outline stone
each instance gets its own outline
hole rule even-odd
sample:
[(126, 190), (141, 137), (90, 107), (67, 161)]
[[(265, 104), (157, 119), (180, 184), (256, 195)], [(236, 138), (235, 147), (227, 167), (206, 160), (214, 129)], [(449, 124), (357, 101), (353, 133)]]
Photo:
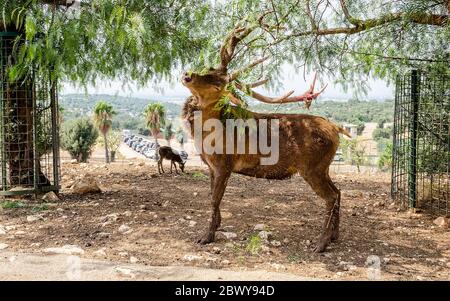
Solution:
[(98, 250), (94, 252), (93, 251), (93, 255), (99, 257), (105, 257), (107, 256), (106, 249), (107, 248), (102, 248)]
[(117, 272), (117, 273), (122, 275), (123, 276), (132, 277), (130, 278), (135, 278), (136, 276), (136, 275), (133, 271), (133, 270), (127, 268), (121, 267), (117, 267), (113, 269)]
[(97, 237), (104, 238), (109, 238), (111, 235), (111, 233), (105, 232), (101, 232), (97, 234), (99, 236)]
[(222, 211), (224, 212), (221, 212), (221, 215), (222, 219), (228, 219), (232, 217), (233, 216), (231, 212), (226, 211)]
[(132, 212), (130, 211), (126, 211), (122, 214), (127, 217), (131, 217), (132, 216)]
[(120, 233), (125, 234), (126, 234), (132, 231), (130, 227), (127, 225), (124, 224), (120, 226), (118, 230)]
[(86, 175), (80, 179), (79, 179), (72, 185), (70, 189), (72, 193), (77, 194), (83, 195), (84, 194), (97, 193), (101, 193), (102, 191), (98, 185), (96, 179), (91, 176)]
[(42, 197), (42, 201), (43, 200), (47, 202), (56, 202), (60, 200), (58, 196), (57, 196), (55, 192), (51, 191), (47, 193)]
[(221, 253), (221, 249), (218, 247), (213, 247), (213, 251), (212, 249), (213, 253), (217, 254), (220, 254)]
[(43, 253), (56, 254), (75, 255), (82, 255), (84, 254), (84, 250), (83, 249), (76, 245), (64, 245), (63, 247), (47, 248), (43, 250), (45, 252)]
[(281, 246), (281, 242), (277, 241), (278, 240), (274, 240), (270, 242), (272, 246), (276, 247), (280, 247)]
[(223, 236), (224, 238), (228, 240), (232, 240), (237, 238), (237, 234), (233, 232), (217, 232), (218, 234)]
[(119, 254), (119, 256), (123, 258), (128, 257), (129, 253), (125, 251), (117, 253)]
[(187, 254), (183, 256), (183, 260), (186, 261), (191, 262), (195, 261), (199, 261), (203, 259), (203, 257), (201, 256), (189, 254)]
[(230, 265), (231, 264), (229, 260), (224, 260), (220, 263), (223, 265)]
[(196, 226), (197, 222), (195, 221), (191, 221), (193, 220), (189, 221), (189, 227), (193, 227)]
[(39, 220), (41, 220), (44, 218), (40, 215), (30, 215), (26, 217), (27, 221), (27, 222), (31, 223)]
[(8, 248), (9, 246), (9, 245), (4, 243), (0, 243), (0, 250), (4, 250)]
[(7, 233), (6, 228), (0, 225), (0, 235), (5, 235)]
[(258, 234), (258, 235), (262, 240), (267, 241), (271, 238), (272, 234), (271, 232), (267, 231), (260, 231)]
[(198, 196), (198, 192), (194, 192), (193, 195), (195, 197), (197, 197)]
[(104, 222), (116, 222), (119, 218), (119, 214), (115, 213), (113, 213), (108, 215), (107, 215), (102, 218), (101, 220)]
[(137, 258), (133, 256), (131, 256), (130, 259), (130, 263), (134, 264), (138, 262), (139, 262), (138, 258)]
[(263, 231), (265, 228), (265, 224), (260, 223), (262, 224), (257, 224), (254, 226), (254, 230), (257, 231)]
[(73, 159), (69, 162), (72, 164), (77, 164), (78, 163), (77, 159)]
[(436, 225), (442, 228), (447, 229), (449, 227), (450, 221), (448, 218), (444, 217), (438, 217), (432, 222)]

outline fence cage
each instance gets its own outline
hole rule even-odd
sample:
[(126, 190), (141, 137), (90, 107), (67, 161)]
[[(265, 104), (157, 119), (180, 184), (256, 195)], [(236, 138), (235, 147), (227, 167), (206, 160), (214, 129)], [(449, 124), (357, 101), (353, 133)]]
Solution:
[(15, 56), (23, 42), (18, 34), (13, 32), (0, 32), (0, 60), (1, 64), (0, 77), (1, 82), (0, 103), (0, 196), (32, 194), (59, 190), (59, 147), (58, 102), (56, 90), (56, 83), (34, 76), (25, 80), (11, 81), (8, 73), (11, 66), (15, 65)]
[(398, 77), (396, 82), (394, 126), (392, 180), (391, 191), (393, 199), (412, 208), (422, 208), (437, 214), (449, 215), (450, 209), (449, 197), (450, 193), (449, 177), (450, 161), (450, 88), (449, 73), (433, 74), (417, 70), (413, 70), (407, 74)]

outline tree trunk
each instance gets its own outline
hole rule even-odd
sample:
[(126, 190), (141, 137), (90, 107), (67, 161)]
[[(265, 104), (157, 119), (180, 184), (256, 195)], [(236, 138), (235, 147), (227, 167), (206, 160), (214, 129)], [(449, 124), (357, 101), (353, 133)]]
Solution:
[[(39, 168), (40, 163), (35, 161), (33, 129), (33, 86), (32, 82), (18, 80), (14, 82), (9, 82), (8, 77), (7, 70), (9, 66), (15, 63), (15, 58), (13, 52), (15, 37), (3, 37), (2, 46), (2, 62), (3, 76), (2, 81), (3, 91), (3, 118), (4, 132), (4, 144), (9, 174), (8, 177), (9, 186), (19, 186), (23, 185), (30, 186), (34, 185), (34, 178), (35, 168)], [(37, 180), (39, 185), (40, 171)]]
[(105, 133), (103, 133), (104, 137), (105, 154), (106, 163), (110, 163), (109, 156), (108, 146), (107, 139), (107, 134)]

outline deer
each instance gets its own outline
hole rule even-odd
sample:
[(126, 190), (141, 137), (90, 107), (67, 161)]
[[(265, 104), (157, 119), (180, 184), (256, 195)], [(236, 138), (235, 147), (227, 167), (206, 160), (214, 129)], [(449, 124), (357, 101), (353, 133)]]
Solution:
[[(212, 119), (223, 119), (223, 110), (218, 110), (217, 105), (224, 96), (229, 97), (234, 109), (240, 106), (259, 124), (262, 120), (279, 120), (279, 160), (273, 165), (261, 165), (261, 159), (265, 156), (258, 149), (257, 153), (247, 153), (248, 143), (246, 138), (246, 153), (236, 153), (236, 148), (230, 153), (209, 153), (199, 150), (201, 159), (209, 167), (211, 186), (211, 200), (212, 210), (211, 221), (205, 235), (198, 240), (198, 244), (207, 244), (215, 241), (215, 235), (221, 224), (220, 205), (229, 179), (232, 173), (259, 178), (282, 180), (290, 178), (298, 173), (309, 185), (315, 193), (325, 201), (325, 215), (323, 229), (313, 250), (315, 252), (323, 252), (332, 241), (336, 241), (339, 237), (340, 207), (341, 193), (329, 176), (329, 167), (339, 146), (340, 134), (349, 135), (346, 131), (333, 123), (322, 117), (306, 114), (298, 114), (258, 113), (247, 110), (236, 93), (227, 88), (231, 83), (241, 92), (246, 91), (250, 97), (261, 102), (273, 104), (280, 104), (296, 102), (304, 102), (308, 108), (312, 102), (323, 92), (327, 85), (315, 93), (316, 76), (306, 92), (298, 96), (292, 96), (294, 90), (279, 97), (269, 97), (253, 91), (253, 88), (265, 84), (268, 80), (261, 80), (255, 83), (246, 85), (238, 80), (238, 75), (244, 71), (254, 67), (267, 59), (263, 58), (233, 72), (229, 72), (229, 64), (236, 55), (235, 51), (238, 44), (251, 33), (254, 28), (238, 24), (227, 36), (220, 49), (220, 64), (201, 73), (187, 72), (182, 75), (181, 82), (192, 94), (186, 101), (182, 110), (182, 117), (190, 128), (190, 134), (194, 136), (195, 112), (202, 112), (199, 121), (203, 124)], [(236, 135), (228, 136), (224, 133), (223, 145), (227, 144), (227, 139), (237, 139)], [(203, 143), (209, 132), (202, 131), (200, 138)], [(247, 129), (242, 135), (250, 136)]]
[(172, 168), (174, 165), (176, 173), (179, 174), (177, 168), (176, 163), (178, 163), (180, 168), (183, 173), (186, 161), (184, 158), (182, 158), (178, 152), (173, 150), (171, 147), (165, 146), (161, 146), (158, 150), (159, 155), (158, 166), (158, 171), (160, 175), (162, 169), (162, 173), (165, 173), (162, 163), (164, 159), (170, 160), (171, 162), (170, 173), (172, 174)]

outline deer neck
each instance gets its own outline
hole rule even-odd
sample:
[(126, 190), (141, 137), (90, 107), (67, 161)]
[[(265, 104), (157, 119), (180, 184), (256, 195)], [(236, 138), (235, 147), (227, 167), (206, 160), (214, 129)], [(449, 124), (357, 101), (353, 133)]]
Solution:
[(196, 96), (199, 100), (200, 105), (203, 117), (203, 121), (205, 121), (209, 119), (215, 118), (220, 120), (221, 114), (220, 110), (217, 110), (216, 106), (220, 98), (220, 96), (216, 96), (212, 97), (208, 95), (196, 95)]

